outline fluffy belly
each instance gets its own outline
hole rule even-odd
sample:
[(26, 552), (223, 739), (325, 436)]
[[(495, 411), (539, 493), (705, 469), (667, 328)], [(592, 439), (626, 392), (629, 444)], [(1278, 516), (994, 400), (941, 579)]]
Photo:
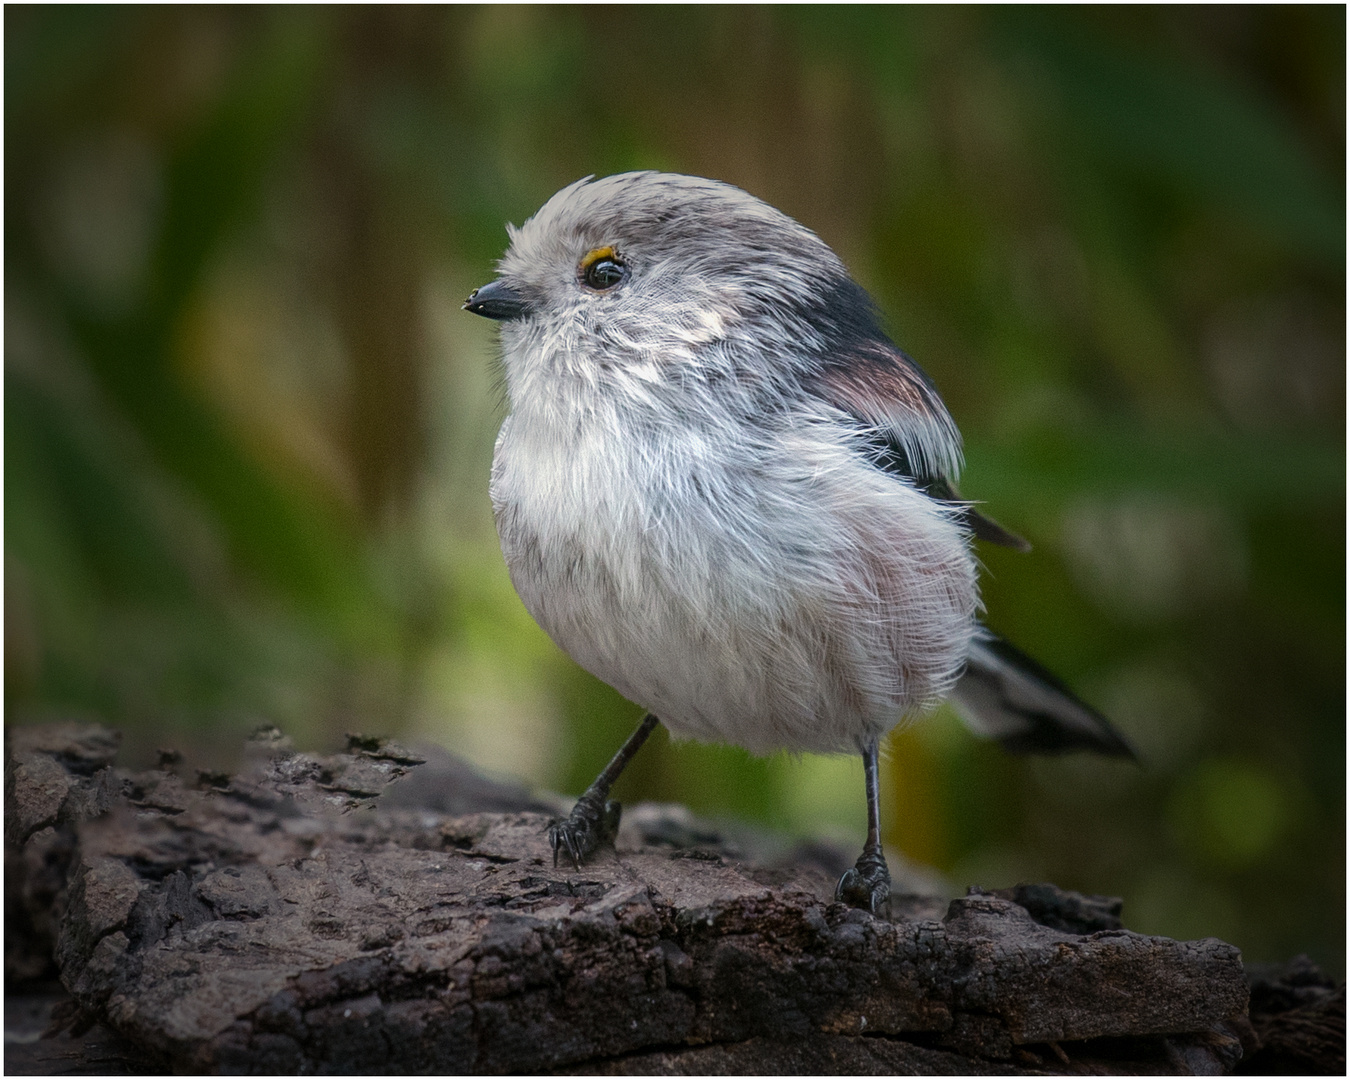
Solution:
[(630, 498), (611, 467), (602, 485), (587, 490), (584, 467), (541, 485), (539, 470), (517, 469), (504, 433), (494, 468), (493, 496), (499, 534), (514, 586), (540, 627), (580, 665), (659, 717), (675, 736), (736, 743), (758, 754), (778, 749), (845, 753), (941, 699), (963, 668), (976, 602), (974, 567), (965, 536), (945, 511), (921, 494), (852, 459), (826, 455), (827, 471), (801, 454), (785, 454), (780, 472), (757, 470), (752, 483), (706, 479), (669, 494), (635, 484)]
[(759, 753), (781, 748), (832, 750), (849, 745), (859, 719), (843, 715), (820, 677), (822, 657), (812, 656), (790, 615), (775, 617), (750, 605), (714, 608), (690, 602), (687, 589), (675, 594), (661, 589), (649, 578), (649, 588), (639, 594), (616, 589), (608, 567), (568, 575), (540, 574), (517, 564), (512, 569), (513, 582), (535, 619), (581, 666), (659, 716), (675, 736), (736, 743)]

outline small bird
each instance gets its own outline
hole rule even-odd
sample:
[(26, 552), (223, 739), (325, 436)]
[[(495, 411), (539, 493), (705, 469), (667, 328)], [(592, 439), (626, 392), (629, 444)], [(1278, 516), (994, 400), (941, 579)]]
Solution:
[(565, 820), (550, 827), (552, 849), (579, 863), (615, 835), (620, 807), (607, 800), (612, 784), (659, 722), (675, 737), (734, 743), (760, 755), (777, 750), (863, 755), (869, 829), (863, 853), (838, 884), (837, 898), (877, 913), (889, 908), (890, 880), (880, 841), (878, 744), (886, 732), (949, 699), (970, 727), (1014, 750), (1053, 752), (1079, 748), (1130, 757), (1130, 746), (1108, 721), (1032, 660), (981, 625), (974, 538), (1025, 550), (1030, 546), (959, 496), (962, 439), (932, 381), (884, 332), (876, 306), (832, 250), (805, 226), (735, 186), (694, 176), (635, 172), (565, 186), (511, 236), (496, 279), (467, 298), (465, 310), (499, 321), (509, 411), (496, 441), (490, 487), (497, 532), (514, 587), (536, 622), (580, 665), (649, 712)]

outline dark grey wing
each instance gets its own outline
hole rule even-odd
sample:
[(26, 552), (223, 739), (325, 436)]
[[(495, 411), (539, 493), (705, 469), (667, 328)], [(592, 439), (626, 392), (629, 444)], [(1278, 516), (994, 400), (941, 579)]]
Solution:
[(959, 494), (952, 479), (961, 465), (960, 435), (931, 381), (915, 361), (878, 332), (846, 343), (848, 347), (834, 353), (813, 382), (813, 388), (826, 400), (859, 420), (866, 448), (876, 466), (910, 482), (936, 500), (958, 507), (962, 518), (974, 537), (1024, 552), (1032, 550), (1028, 542), (979, 511)]
[(1082, 750), (1139, 760), (1134, 748), (1101, 714), (1078, 698), (1062, 681), (1016, 647), (982, 626), (972, 640), (966, 669), (949, 697), (965, 724), (977, 734), (997, 740), (1006, 750), (1017, 753), (1057, 753)]
[[(831, 405), (856, 419), (864, 448), (876, 466), (905, 480), (936, 500), (958, 508), (973, 536), (1027, 552), (1031, 545), (963, 501), (953, 483), (962, 463), (960, 436), (935, 387), (919, 366), (885, 337), (864, 294), (850, 282), (850, 302), (839, 306), (857, 316), (853, 320), (823, 327), (831, 347), (807, 388)], [(1130, 745), (1101, 714), (1080, 700), (1059, 679), (997, 635), (980, 626), (972, 640), (965, 670), (950, 696), (955, 708), (972, 731), (997, 740), (1010, 751), (1051, 753), (1084, 748), (1109, 755), (1136, 757)]]

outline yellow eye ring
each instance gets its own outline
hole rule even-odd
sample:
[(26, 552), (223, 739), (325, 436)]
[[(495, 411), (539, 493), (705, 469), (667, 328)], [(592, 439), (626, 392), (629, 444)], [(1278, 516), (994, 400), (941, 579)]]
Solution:
[(578, 268), (579, 276), (583, 284), (597, 291), (604, 291), (612, 288), (627, 278), (629, 269), (611, 245), (590, 250), (582, 260)]

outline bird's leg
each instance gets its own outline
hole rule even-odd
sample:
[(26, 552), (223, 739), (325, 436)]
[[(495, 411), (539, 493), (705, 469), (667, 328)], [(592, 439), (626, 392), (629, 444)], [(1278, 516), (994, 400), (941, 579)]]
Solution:
[(595, 780), (580, 797), (567, 818), (550, 826), (548, 833), (556, 867), (560, 851), (565, 851), (576, 867), (604, 842), (611, 842), (617, 833), (621, 812), (620, 803), (607, 800), (610, 789), (622, 771), (659, 723), (658, 717), (649, 713)]
[(866, 909), (875, 914), (889, 914), (890, 877), (880, 841), (880, 810), (878, 772), (878, 743), (874, 738), (863, 749), (868, 810), (868, 833), (864, 849), (856, 864), (841, 877), (836, 890), (836, 898), (852, 906)]

